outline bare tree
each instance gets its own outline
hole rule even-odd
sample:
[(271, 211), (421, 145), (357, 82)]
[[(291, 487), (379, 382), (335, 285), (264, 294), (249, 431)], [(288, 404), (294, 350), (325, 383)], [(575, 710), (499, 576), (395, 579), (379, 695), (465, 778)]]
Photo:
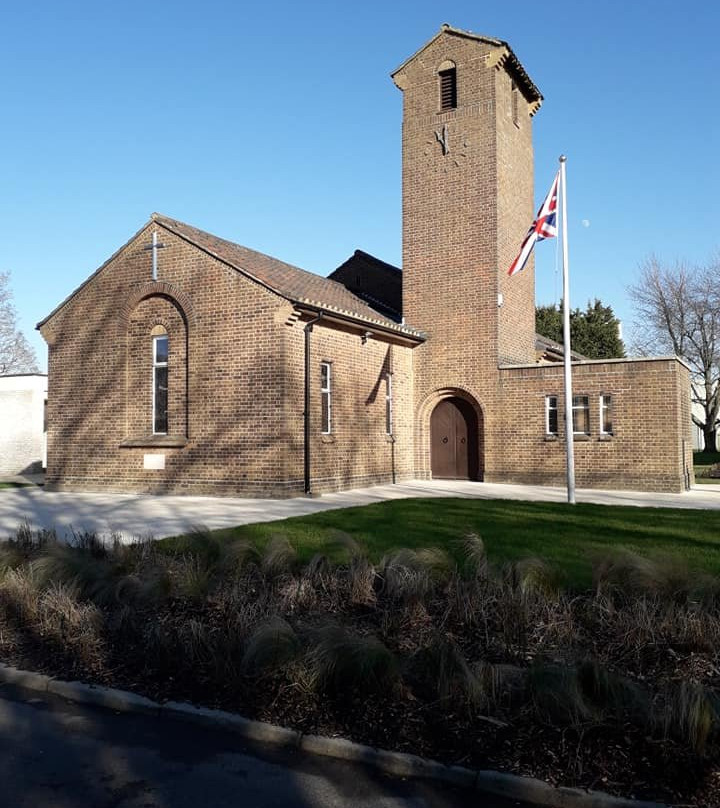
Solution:
[(6, 272), (0, 272), (0, 374), (23, 373), (29, 373), (36, 372), (38, 368), (35, 352), (17, 325), (17, 314), (13, 301), (10, 286), (10, 274)]
[(664, 265), (654, 255), (641, 264), (638, 281), (627, 289), (635, 304), (637, 316), (633, 348), (642, 354), (659, 353), (673, 353), (684, 360), (691, 368), (692, 401), (701, 406), (702, 418), (693, 412), (693, 422), (703, 431), (706, 449), (714, 451), (717, 446), (718, 417), (720, 410), (720, 286), (717, 279), (720, 268), (720, 256), (705, 266), (692, 266), (679, 262), (671, 266)]

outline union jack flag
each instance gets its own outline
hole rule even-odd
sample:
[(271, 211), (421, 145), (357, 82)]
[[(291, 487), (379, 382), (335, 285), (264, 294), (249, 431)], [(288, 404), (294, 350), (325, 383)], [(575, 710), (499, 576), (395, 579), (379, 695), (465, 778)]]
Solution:
[(536, 242), (557, 236), (557, 214), (558, 190), (560, 171), (558, 171), (547, 196), (541, 206), (522, 244), (518, 255), (509, 268), (508, 275), (512, 276), (523, 270)]

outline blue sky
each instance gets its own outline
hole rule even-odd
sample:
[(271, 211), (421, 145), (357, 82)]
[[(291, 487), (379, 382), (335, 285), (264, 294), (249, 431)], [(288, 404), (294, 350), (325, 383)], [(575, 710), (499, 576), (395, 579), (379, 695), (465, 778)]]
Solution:
[[(508, 40), (547, 100), (534, 119), (536, 202), (546, 194), (561, 152), (567, 153), (572, 304), (581, 306), (597, 295), (629, 325), (633, 313), (624, 291), (648, 253), (702, 263), (720, 247), (719, 112), (715, 79), (720, 69), (716, 39), (720, 24), (720, 5), (710, 2), (634, 1), (530, 3), (376, 0), (355, 3), (269, 2), (263, 4), (217, 0), (198, 2), (12, 2), (0, 8), (0, 73), (3, 77), (3, 147), (0, 156), (0, 269), (10, 271), (21, 325), (45, 366), (47, 351), (34, 325), (108, 257), (157, 210), (321, 274), (329, 273), (359, 247), (397, 265), (401, 254), (400, 142), (401, 96), (388, 74), (446, 23)], [(553, 303), (556, 293), (554, 241), (537, 248), (537, 300)]]

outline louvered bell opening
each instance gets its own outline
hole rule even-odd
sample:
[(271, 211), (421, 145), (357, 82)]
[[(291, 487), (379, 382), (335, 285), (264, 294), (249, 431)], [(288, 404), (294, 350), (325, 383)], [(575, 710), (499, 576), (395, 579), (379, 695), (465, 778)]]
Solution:
[(456, 71), (455, 67), (440, 72), (440, 92), (441, 110), (453, 109), (457, 107), (457, 94)]

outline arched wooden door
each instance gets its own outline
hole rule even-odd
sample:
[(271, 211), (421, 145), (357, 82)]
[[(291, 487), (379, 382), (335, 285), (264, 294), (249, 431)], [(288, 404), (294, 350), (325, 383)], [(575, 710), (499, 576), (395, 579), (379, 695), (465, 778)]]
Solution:
[(480, 476), (478, 419), (474, 409), (470, 403), (460, 398), (454, 397), (441, 400), (433, 411), (431, 417), (431, 470), (433, 479), (462, 479), (479, 480)]

